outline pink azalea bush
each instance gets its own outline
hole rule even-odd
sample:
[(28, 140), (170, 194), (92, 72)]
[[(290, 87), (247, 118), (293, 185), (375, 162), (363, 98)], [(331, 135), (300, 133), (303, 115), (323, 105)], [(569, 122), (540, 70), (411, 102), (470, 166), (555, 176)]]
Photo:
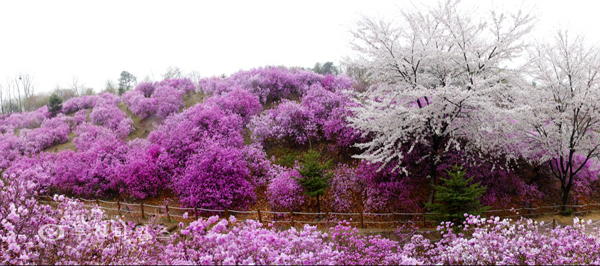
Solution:
[(299, 211), (304, 201), (305, 196), (303, 187), (300, 184), (295, 178), (301, 178), (301, 176), (297, 170), (274, 166), (273, 171), (274, 171), (273, 178), (267, 188), (267, 193), (268, 201), (272, 210), (277, 211)]
[(136, 139), (129, 142), (124, 155), (125, 164), (119, 164), (115, 171), (118, 175), (118, 179), (122, 181), (124, 188), (124, 193), (128, 196), (133, 198), (142, 199), (149, 197), (156, 196), (161, 189), (167, 184), (168, 180), (162, 170), (157, 163), (158, 158), (163, 151), (158, 145), (152, 144), (146, 140), (140, 139)]
[(317, 138), (317, 126), (311, 113), (303, 109), (301, 105), (293, 101), (283, 100), (276, 108), (267, 110), (260, 115), (252, 119), (249, 126), (253, 133), (252, 138), (257, 141), (263, 141), (267, 139), (283, 139), (295, 143), (304, 144), (309, 142), (309, 138)]
[(420, 235), (416, 235), (399, 251), (404, 255), (419, 259), (426, 264), (433, 264), (472, 265), (477, 264), (488, 265), (522, 264), (534, 265), (593, 264), (600, 264), (600, 236), (598, 230), (591, 232), (586, 232), (586, 225), (592, 223), (575, 218), (573, 226), (558, 227), (554, 229), (544, 229), (545, 224), (528, 219), (513, 221), (496, 217), (484, 218), (469, 216), (463, 226), (463, 232), (457, 232), (451, 223), (444, 223), (438, 227), (439, 231), (443, 232), (441, 241), (433, 243)]
[(34, 111), (29, 112), (15, 113), (1, 117), (0, 118), (0, 132), (5, 131), (9, 128), (15, 129), (24, 128), (34, 128), (40, 126), (43, 121), (50, 116), (47, 106), (43, 106)]
[(57, 203), (56, 208), (41, 204), (36, 198), (39, 186), (31, 180), (20, 178), (15, 174), (4, 175), (0, 183), (0, 263), (5, 264), (284, 264), (337, 264), (341, 265), (408, 264), (486, 264), (542, 264), (546, 265), (579, 264), (600, 264), (600, 233), (596, 230), (588, 231), (589, 222), (575, 218), (573, 226), (559, 226), (554, 230), (548, 225), (525, 219), (515, 221), (493, 217), (489, 219), (471, 216), (458, 228), (450, 223), (443, 223), (437, 228), (442, 236), (440, 241), (432, 242), (417, 233), (404, 244), (377, 236), (364, 236), (344, 222), (330, 229), (328, 233), (319, 231), (313, 226), (306, 225), (301, 229), (292, 228), (281, 230), (250, 220), (240, 222), (233, 216), (226, 220), (216, 216), (191, 222), (187, 227), (181, 222), (178, 230), (165, 237), (166, 229), (161, 226), (152, 224), (137, 226), (119, 219), (108, 219), (103, 211), (97, 208), (85, 208), (81, 202), (57, 195), (52, 198)]
[(132, 119), (125, 114), (119, 107), (113, 104), (102, 102), (97, 105), (90, 114), (90, 118), (92, 122), (97, 125), (105, 127), (114, 131), (119, 137), (124, 138), (128, 136), (133, 130), (133, 123)]
[(179, 196), (180, 202), (187, 206), (193, 206), (212, 209), (247, 209), (256, 199), (253, 187), (250, 181), (250, 172), (241, 149), (230, 146), (223, 145), (217, 141), (214, 142), (210, 141), (211, 144), (204, 145), (194, 154), (188, 159), (183, 173), (173, 177), (172, 186), (173, 191)]
[(195, 91), (195, 85), (188, 79), (166, 79), (160, 82), (143, 82), (138, 84), (135, 89), (127, 92), (123, 95), (123, 99), (131, 111), (142, 119), (154, 114), (155, 114), (159, 117), (164, 118), (171, 114), (179, 111), (183, 106), (183, 101), (182, 97), (184, 93)]
[(162, 85), (158, 86), (152, 95), (152, 98), (156, 100), (154, 102), (156, 105), (156, 116), (164, 118), (171, 114), (179, 111), (183, 106), (183, 101), (182, 97), (184, 93), (184, 90), (179, 90), (173, 87), (169, 86)]
[[(143, 119), (156, 112), (156, 108), (157, 104), (155, 98), (146, 97), (143, 91), (136, 89), (141, 87), (138, 85), (135, 90), (131, 90), (124, 93), (122, 97), (124, 101), (127, 105), (130, 111), (142, 119)], [(152, 92), (154, 92), (155, 87), (152, 87)], [(143, 86), (140, 88), (146, 88), (149, 86)]]
[(315, 84), (322, 84), (327, 88), (331, 90), (351, 88), (352, 81), (348, 77), (343, 75), (327, 77), (327, 78), (314, 72), (297, 69), (281, 67), (268, 66), (244, 71), (240, 71), (233, 74), (227, 78), (214, 77), (202, 79), (199, 83), (199, 89), (206, 93), (215, 95), (224, 93), (236, 88), (240, 88), (249, 92), (259, 97), (261, 103), (274, 102), (285, 98), (301, 96), (307, 91), (309, 87)]
[(259, 114), (263, 108), (259, 101), (258, 97), (245, 90), (237, 88), (229, 92), (220, 95), (216, 95), (209, 98), (203, 103), (208, 104), (215, 104), (219, 106), (223, 109), (239, 115), (243, 119), (244, 123), (248, 122), (252, 116)]
[(179, 79), (176, 78), (172, 79), (166, 79), (162, 81), (156, 83), (156, 87), (165, 86), (171, 87), (176, 89), (184, 93), (192, 92), (196, 91), (196, 87), (192, 81), (188, 78), (183, 78)]
[(71, 98), (63, 103), (62, 106), (62, 111), (65, 115), (66, 114), (72, 113), (82, 109), (88, 109), (93, 108), (96, 104), (98, 100), (98, 96), (94, 95), (86, 95), (84, 96)]
[(21, 135), (24, 139), (24, 146), (23, 148), (25, 152), (30, 154), (39, 152), (47, 148), (57, 144), (63, 143), (69, 140), (69, 134), (71, 130), (71, 124), (72, 118), (61, 114), (57, 116), (43, 121), (40, 127), (32, 130), (25, 129), (21, 130)]

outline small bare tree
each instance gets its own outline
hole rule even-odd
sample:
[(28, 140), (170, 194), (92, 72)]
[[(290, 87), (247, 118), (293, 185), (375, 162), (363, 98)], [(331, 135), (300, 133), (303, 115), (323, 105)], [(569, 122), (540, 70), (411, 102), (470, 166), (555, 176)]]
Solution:
[(80, 79), (76, 76), (73, 76), (72, 79), (70, 86), (70, 88), (74, 91), (77, 96), (81, 96), (85, 87), (85, 85), (78, 80)]
[(31, 101), (31, 97), (35, 94), (34, 76), (28, 73), (19, 73), (18, 76), (18, 80), (23, 91), (24, 99), (24, 103), (25, 101), (24, 107), (25, 111), (31, 111), (32, 106)]

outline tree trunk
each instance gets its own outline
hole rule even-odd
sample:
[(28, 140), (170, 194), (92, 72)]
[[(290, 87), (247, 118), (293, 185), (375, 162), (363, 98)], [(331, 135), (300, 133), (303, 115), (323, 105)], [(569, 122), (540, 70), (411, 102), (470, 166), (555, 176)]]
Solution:
[(435, 186), (437, 178), (437, 163), (436, 163), (439, 146), (440, 145), (438, 136), (434, 135), (432, 138), (433, 143), (431, 152), (430, 157), (429, 173), (428, 192), (427, 203), (432, 205), (433, 201), (435, 192)]
[(317, 196), (317, 212), (320, 213), (321, 212), (320, 209), (320, 199), (318, 193)]
[(435, 185), (437, 177), (437, 174), (435, 170), (435, 163), (431, 163), (430, 168), (430, 176), (428, 184), (429, 189), (428, 190), (428, 195), (427, 202), (428, 204), (432, 204), (433, 202), (435, 190)]
[[(562, 212), (566, 211), (566, 207), (568, 200), (570, 191), (572, 184), (572, 177), (569, 177), (568, 182), (566, 185), (567, 186), (561, 186), (562, 191), (561, 210)], [(565, 178), (566, 180), (566, 177)]]

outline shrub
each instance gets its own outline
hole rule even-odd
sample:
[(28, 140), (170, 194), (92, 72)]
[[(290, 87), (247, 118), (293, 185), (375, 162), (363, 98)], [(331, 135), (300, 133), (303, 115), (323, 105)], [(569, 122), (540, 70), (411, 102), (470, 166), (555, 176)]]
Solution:
[(299, 211), (304, 201), (304, 190), (296, 178), (301, 178), (300, 174), (297, 170), (280, 167), (275, 167), (273, 170), (273, 177), (267, 188), (267, 193), (268, 201), (272, 210), (277, 211)]
[(216, 141), (207, 141), (208, 144), (204, 146), (200, 149), (187, 160), (185, 168), (182, 174), (174, 176), (172, 186), (174, 191), (179, 197), (181, 203), (187, 206), (214, 209), (247, 209), (256, 199), (254, 189), (249, 181), (250, 179), (250, 172), (241, 149), (225, 145)]
[(441, 179), (443, 186), (435, 186), (436, 193), (435, 196), (436, 203), (425, 205), (435, 213), (434, 219), (439, 222), (444, 221), (449, 221), (457, 225), (461, 224), (464, 220), (467, 214), (476, 215), (480, 215), (488, 209), (481, 206), (479, 199), (485, 191), (486, 187), (480, 187), (478, 183), (468, 184), (472, 182), (473, 178), (465, 178), (465, 172), (460, 166), (456, 165), (451, 169), (447, 171), (449, 179)]

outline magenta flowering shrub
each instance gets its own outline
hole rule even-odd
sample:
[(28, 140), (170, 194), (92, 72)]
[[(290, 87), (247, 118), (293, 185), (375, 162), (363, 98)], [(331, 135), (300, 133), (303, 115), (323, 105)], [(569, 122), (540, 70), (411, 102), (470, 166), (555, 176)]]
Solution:
[[(302, 108), (312, 115), (309, 116), (314, 119), (314, 123), (317, 124), (325, 139), (336, 143), (342, 147), (349, 147), (355, 143), (360, 136), (360, 132), (349, 126), (346, 118), (353, 115), (349, 108), (358, 105), (351, 100), (350, 95), (345, 92), (341, 89), (347, 89), (346, 87), (342, 87), (336, 91), (331, 91), (320, 85), (313, 85), (307, 91), (302, 100)], [(328, 75), (324, 81), (328, 78), (334, 78)]]
[(464, 224), (463, 229), (470, 230), (468, 238), (464, 233), (457, 233), (451, 223), (444, 223), (437, 228), (444, 233), (440, 241), (433, 243), (419, 235), (415, 235), (408, 244), (404, 246), (401, 252), (404, 255), (422, 260), (426, 264), (456, 264), (513, 265), (517, 264), (540, 265), (587, 264), (596, 264), (600, 262), (600, 236), (598, 231), (586, 232), (586, 224), (592, 223), (574, 218), (574, 226), (557, 227), (555, 230), (543, 228), (548, 225), (528, 219), (522, 219), (514, 222), (509, 219), (500, 220), (498, 217), (484, 218), (469, 216)]
[(179, 111), (183, 106), (183, 101), (182, 97), (185, 92), (189, 91), (191, 85), (191, 92), (196, 89), (189, 79), (185, 79), (181, 80), (177, 79), (168, 80), (168, 79), (161, 82), (152, 83), (146, 82), (138, 84), (135, 89), (127, 92), (123, 95), (123, 99), (131, 111), (142, 119), (151, 115), (155, 114), (159, 117), (163, 118), (171, 114)]
[(238, 114), (242, 118), (244, 123), (248, 123), (251, 117), (256, 115), (260, 113), (263, 108), (259, 101), (258, 97), (252, 94), (246, 90), (236, 88), (231, 91), (220, 95), (216, 95), (209, 98), (203, 103), (208, 104), (215, 104), (219, 106), (223, 109)]
[(72, 113), (82, 109), (86, 109), (93, 108), (96, 104), (98, 100), (98, 96), (94, 95), (86, 95), (84, 96), (71, 98), (63, 103), (62, 106), (62, 111), (65, 115), (66, 114)]
[(183, 106), (183, 97), (184, 91), (175, 88), (170, 86), (162, 85), (163, 86), (158, 86), (152, 96), (156, 105), (156, 116), (164, 118), (171, 114), (179, 111)]
[(353, 207), (362, 206), (361, 198), (365, 191), (367, 183), (367, 179), (362, 176), (358, 175), (358, 170), (355, 168), (348, 165), (341, 164), (336, 167), (333, 177), (330, 180), (329, 192), (331, 193), (331, 201), (330, 205), (332, 210), (336, 212), (351, 212)]
[(153, 131), (149, 135), (148, 140), (165, 148), (170, 157), (174, 159), (177, 165), (181, 165), (186, 161), (188, 156), (197, 151), (201, 144), (208, 139), (218, 139), (222, 142), (229, 143), (234, 146), (241, 146), (243, 142), (242, 134), (242, 122), (239, 116), (225, 111), (217, 106), (197, 104), (182, 112), (169, 117)]
[(26, 153), (31, 154), (39, 152), (46, 148), (50, 147), (54, 145), (66, 142), (69, 140), (69, 134), (71, 130), (71, 123), (72, 118), (68, 117), (63, 114), (60, 114), (53, 118), (45, 120), (40, 127), (32, 130), (28, 130), (24, 129), (21, 131), (21, 135), (24, 139), (24, 145), (23, 149)]
[[(283, 231), (267, 227), (253, 220), (236, 223), (236, 218), (232, 217), (228, 220), (220, 220), (215, 216), (208, 219), (202, 219), (192, 222), (188, 227), (182, 228), (180, 235), (164, 249), (166, 257), (173, 258), (170, 263), (191, 264), (219, 264), (235, 265), (239, 264), (278, 265), (337, 265), (356, 264), (360, 265), (375, 264), (421, 264), (418, 261), (392, 251), (394, 246), (395, 242), (375, 237), (367, 237), (359, 236), (357, 230), (346, 232), (350, 227), (339, 226), (331, 229), (334, 241), (327, 241), (329, 235), (318, 231), (315, 226), (306, 225), (300, 230), (293, 228)], [(214, 252), (220, 249), (224, 252)]]
[(4, 118), (0, 118), (0, 132), (4, 131), (8, 128), (18, 129), (21, 128), (34, 128), (40, 126), (43, 120), (44, 120), (50, 116), (47, 106), (43, 106), (34, 111), (29, 112), (15, 113), (8, 115)]
[(380, 265), (403, 264), (409, 264), (413, 265), (422, 264), (418, 259), (412, 258), (393, 250), (399, 247), (398, 242), (384, 238), (379, 235), (375, 236), (362, 236), (357, 229), (350, 226), (349, 223), (341, 223), (330, 229), (332, 239), (331, 244), (338, 253), (335, 257), (336, 264), (345, 265)]
[(107, 220), (104, 212), (99, 209), (88, 209), (80, 202), (60, 196), (54, 196), (54, 200), (58, 203), (55, 208), (41, 204), (33, 197), (37, 195), (34, 183), (13, 175), (9, 176), (5, 175), (5, 180), (0, 180), (0, 245), (0, 264), (34, 264), (38, 265), (75, 264), (134, 264), (161, 263), (160, 252), (161, 245), (156, 237), (161, 235), (162, 228), (151, 226), (138, 227), (120, 220)]
[[(104, 102), (100, 103), (94, 108), (90, 114), (90, 118), (92, 122), (97, 125), (105, 127), (114, 131), (119, 137), (124, 138), (128, 136), (133, 130), (133, 123), (132, 119), (125, 114), (118, 106)], [(111, 101), (110, 97), (107, 101)]]
[(124, 155), (125, 163), (117, 165), (116, 173), (120, 176), (118, 178), (123, 184), (125, 189), (125, 194), (132, 198), (143, 199), (149, 197), (156, 196), (158, 193), (168, 182), (167, 175), (163, 173), (157, 162), (162, 150), (158, 145), (152, 144), (145, 140), (141, 139), (136, 139), (128, 143), (128, 147)]
[(109, 219), (103, 211), (97, 208), (86, 208), (81, 202), (57, 195), (52, 198), (57, 203), (55, 207), (40, 204), (35, 198), (38, 187), (35, 183), (16, 174), (5, 174), (0, 182), (0, 264), (218, 264), (263, 264), (364, 265), (477, 264), (493, 265), (516, 264), (556, 265), (569, 264), (600, 264), (600, 231), (587, 228), (591, 222), (575, 218), (573, 226), (558, 226), (555, 230), (546, 224), (526, 219), (515, 221), (493, 217), (488, 219), (468, 216), (459, 233), (451, 223), (444, 223), (437, 227), (443, 239), (434, 243), (417, 233), (404, 244), (377, 236), (364, 236), (346, 223), (341, 223), (330, 229), (328, 233), (321, 232), (314, 226), (305, 225), (302, 229), (279, 230), (252, 220), (240, 222), (233, 216), (226, 220), (216, 216), (191, 222), (188, 226), (179, 225), (180, 230), (173, 232), (171, 236), (161, 239), (166, 231), (164, 227), (152, 224), (140, 226), (117, 219)]
[(273, 168), (273, 177), (269, 184), (266, 192), (271, 209), (275, 211), (299, 211), (305, 200), (305, 194), (303, 188), (295, 178), (301, 178), (300, 173), (294, 169), (287, 169), (283, 167), (274, 165)]
[(20, 137), (13, 135), (15, 134), (11, 131), (0, 135), (0, 169), (5, 169), (9, 167), (11, 162), (18, 158), (22, 155), (22, 148), (24, 145), (24, 140)]
[(98, 94), (97, 97), (98, 99), (96, 105), (104, 104), (107, 105), (116, 105), (121, 102), (121, 98), (117, 95), (113, 93), (105, 92)]
[(303, 109), (301, 105), (293, 101), (283, 100), (276, 108), (265, 111), (259, 116), (253, 118), (250, 122), (249, 127), (253, 133), (252, 137), (257, 141), (263, 141), (270, 138), (287, 140), (293, 143), (303, 144), (308, 143), (309, 138), (317, 138), (317, 126), (311, 113)]
[(196, 91), (196, 87), (192, 81), (188, 78), (176, 79), (177, 78), (173, 79), (166, 79), (162, 81), (156, 83), (155, 87), (166, 86), (171, 87), (183, 92), (183, 93), (192, 92)]
[[(418, 192), (418, 187), (421, 182), (416, 178), (409, 177), (405, 174), (397, 170), (393, 170), (393, 166), (387, 165), (382, 170), (376, 171), (382, 166), (379, 164), (371, 164), (361, 161), (357, 167), (357, 175), (363, 178), (366, 184), (363, 193), (363, 204), (366, 211), (371, 212), (388, 212), (393, 210), (398, 211), (415, 212), (419, 212), (421, 209), (420, 203), (425, 201)], [(360, 188), (360, 184), (356, 187)]]
[[(142, 119), (147, 117), (156, 112), (157, 104), (155, 98), (150, 98), (145, 96), (143, 91), (137, 90), (139, 86), (134, 90), (128, 91), (122, 95), (123, 100), (127, 105), (129, 109), (133, 113)], [(154, 87), (152, 87), (152, 92), (154, 91)]]
[(228, 78), (229, 84), (238, 86), (251, 92), (259, 97), (262, 103), (265, 103), (269, 100), (276, 100), (287, 97), (294, 93), (300, 95), (302, 92), (298, 82), (295, 78), (294, 73), (285, 68), (273, 67), (265, 67), (263, 68), (258, 68), (247, 71), (241, 71), (233, 74)]
[(219, 77), (213, 76), (215, 77), (210, 77), (201, 79), (198, 83), (198, 86), (199, 90), (205, 93), (210, 94), (217, 95), (228, 91), (228, 89), (231, 85), (229, 83), (227, 79)]
[(225, 79), (216, 77), (202, 79), (199, 83), (199, 88), (206, 93), (216, 95), (230, 91), (235, 88), (240, 88), (249, 92), (259, 97), (261, 103), (265, 103), (279, 100), (293, 96), (300, 96), (304, 94), (310, 86), (317, 84), (321, 84), (329, 90), (347, 89), (351, 88), (352, 81), (346, 76), (341, 75), (335, 77), (331, 76), (325, 77), (311, 71), (306, 71), (298, 69), (291, 69), (280, 67), (267, 66), (246, 71), (240, 71)]
[(73, 122), (72, 126), (72, 130), (73, 129), (77, 126), (87, 121), (87, 110), (79, 110), (74, 114), (72, 122)]
[(250, 181), (250, 172), (244, 157), (242, 150), (236, 147), (224, 145), (215, 140), (208, 140), (197, 152), (190, 156), (186, 163), (183, 173), (173, 177), (172, 186), (173, 191), (178, 195), (181, 203), (187, 206), (192, 206), (213, 209), (244, 209), (249, 207), (256, 199), (254, 189)]
[(348, 89), (352, 89), (353, 82), (352, 78), (349, 77), (343, 74), (341, 74), (336, 76), (328, 74), (324, 76), (324, 77), (320, 82), (323, 88), (332, 91)]
[[(249, 127), (253, 132), (253, 138), (258, 141), (264, 141), (268, 139), (285, 140), (292, 143), (305, 144), (309, 141), (327, 140), (336, 144), (340, 147), (351, 147), (360, 137), (360, 132), (348, 126), (347, 117), (352, 115), (350, 107), (357, 105), (351, 101), (350, 95), (345, 92), (346, 88), (339, 88), (334, 91), (324, 88), (319, 82), (306, 88), (300, 104), (294, 101), (284, 100), (274, 108), (264, 112), (259, 116), (252, 119)], [(331, 75), (328, 79), (334, 79)]]
[(139, 83), (138, 83), (134, 89), (134, 90), (129, 91), (122, 95), (124, 99), (125, 95), (126, 94), (129, 92), (141, 92), (144, 97), (149, 98), (154, 92), (156, 88), (156, 83), (152, 82), (141, 82)]
[(242, 152), (246, 161), (251, 176), (251, 180), (250, 180), (254, 187), (266, 187), (266, 186), (272, 178), (273, 174), (271, 162), (267, 159), (267, 155), (265, 151), (260, 143), (253, 143), (249, 145), (245, 145), (242, 149)]

